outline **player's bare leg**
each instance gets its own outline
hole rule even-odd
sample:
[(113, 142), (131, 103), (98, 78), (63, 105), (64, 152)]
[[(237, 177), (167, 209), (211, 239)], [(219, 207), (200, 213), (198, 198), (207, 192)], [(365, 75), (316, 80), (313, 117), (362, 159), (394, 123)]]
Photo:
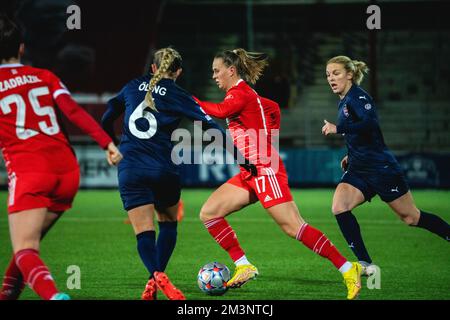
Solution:
[(51, 230), (58, 220), (60, 219), (64, 212), (47, 212), (42, 228), (41, 236), (41, 240), (45, 237), (47, 233)]
[(200, 213), (200, 218), (209, 232), (220, 246), (229, 253), (236, 266), (234, 273), (227, 285), (232, 288), (237, 288), (243, 285), (257, 276), (258, 272), (257, 268), (248, 261), (237, 239), (235, 232), (224, 218), (230, 214), (239, 210), (252, 203), (256, 202), (257, 198), (248, 191), (242, 188), (236, 186), (229, 183), (225, 183), (214, 192), (208, 199), (203, 206)]
[(158, 222), (174, 222), (178, 220), (178, 211), (180, 200), (179, 202), (172, 206), (164, 208), (159, 208), (156, 210), (156, 214)]
[(155, 209), (153, 204), (149, 204), (134, 208), (128, 211), (128, 215), (135, 234), (136, 235), (146, 231), (155, 231), (154, 221)]
[(305, 222), (301, 216), (295, 202), (291, 201), (280, 204), (274, 206), (267, 209), (267, 211), (284, 232), (290, 237), (295, 238), (300, 228)]
[[(0, 295), (0, 300), (17, 300), (19, 297), (25, 286), (25, 283), (22, 274), (17, 266), (15, 262), (14, 253), (7, 269), (3, 282), (3, 286)], [(43, 225), (41, 235), (41, 241), (56, 222), (60, 217), (62, 213), (47, 212)]]
[[(38, 213), (31, 217), (30, 224), (37, 222), (36, 229), (30, 230), (22, 230), (22, 233), (26, 231), (30, 234), (25, 236), (29, 238), (29, 244), (19, 242), (23, 242), (22, 238), (26, 238), (20, 232), (21, 228), (19, 227), (22, 219), (28, 217), (22, 215), (14, 217), (13, 220), (12, 225), (10, 222), (11, 236), (17, 239), (12, 241), (18, 246), (20, 252), (20, 247), (25, 247), (30, 246), (30, 248), (37, 250), (39, 249), (39, 241), (41, 237), (34, 236), (34, 233), (38, 233), (39, 224), (43, 225), (43, 220), (45, 220), (45, 216), (46, 208), (41, 209), (36, 209)], [(15, 252), (13, 252), (12, 258), (5, 273), (2, 289), (0, 293), (0, 300), (17, 300), (24, 288), (25, 282), (21, 272), (15, 261)], [(20, 231), (15, 231), (16, 228)], [(36, 221), (32, 218), (36, 218)]]
[[(183, 220), (184, 216), (184, 203), (181, 198), (180, 200), (176, 206), (177, 206), (177, 221), (180, 222)], [(124, 219), (123, 223), (126, 224), (131, 224), (129, 217), (128, 217)]]
[(407, 193), (397, 199), (393, 201), (388, 203), (388, 204), (400, 218), (402, 221), (408, 225), (425, 229), (437, 235), (442, 238), (448, 242), (450, 241), (450, 225), (440, 217), (432, 213), (425, 212), (417, 208), (414, 202), (412, 195), (409, 190)]
[(334, 193), (333, 198), (332, 207), (332, 211), (334, 215), (338, 215), (344, 212), (353, 210), (355, 208), (360, 204), (364, 203), (365, 199), (363, 193), (358, 189), (351, 185), (347, 183), (339, 183)]
[(9, 215), (9, 222), (12, 245), (15, 256), (15, 261), (17, 266), (20, 270), (25, 280), (36, 293), (44, 299), (71, 299), (65, 294), (59, 293), (47, 267), (39, 256), (40, 240), (43, 234), (44, 226), (50, 227), (55, 222), (52, 215), (48, 216), (47, 208), (37, 208), (14, 213)]
[(352, 210), (361, 204), (365, 202), (365, 198), (362, 192), (351, 184), (345, 183), (339, 183), (336, 189), (333, 197), (332, 210), (340, 229), (350, 248), (358, 259), (362, 267), (362, 275), (369, 276), (377, 270), (374, 265), (363, 240), (359, 224), (355, 216), (353, 215)]
[(420, 216), (420, 211), (415, 205), (412, 195), (409, 190), (407, 193), (393, 201), (388, 203), (391, 208), (399, 217), (405, 224), (412, 226), (417, 226)]
[(307, 247), (317, 254), (329, 260), (340, 271), (344, 278), (344, 282), (347, 288), (347, 298), (352, 299), (356, 298), (361, 288), (361, 265), (358, 263), (351, 263), (344, 258), (325, 235), (320, 231), (307, 224), (301, 216), (295, 202), (291, 201), (276, 205), (267, 209), (269, 213), (287, 235), (300, 241)]
[(125, 224), (131, 224), (131, 222), (128, 216), (123, 220), (124, 225)]
[(8, 215), (9, 223), (10, 233), (14, 254), (23, 249), (30, 249), (39, 250), (40, 241), (44, 224), (47, 214), (47, 208), (38, 208), (36, 209), (26, 210)]
[(214, 191), (203, 205), (200, 214), (200, 219), (205, 222), (211, 219), (219, 218), (223, 218), (259, 200), (248, 191), (244, 189), (228, 183), (224, 183), (219, 188)]

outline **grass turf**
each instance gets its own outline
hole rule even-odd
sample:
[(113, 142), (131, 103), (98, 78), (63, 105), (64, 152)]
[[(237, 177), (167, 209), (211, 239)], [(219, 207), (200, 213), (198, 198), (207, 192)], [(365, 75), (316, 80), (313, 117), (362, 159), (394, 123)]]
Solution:
[[(198, 212), (212, 190), (184, 190), (182, 196), (185, 203), (185, 218), (179, 225), (177, 246), (166, 271), (170, 278), (186, 295), (188, 299), (276, 300), (345, 299), (346, 292), (340, 275), (328, 261), (314, 254), (298, 242), (286, 237), (258, 203), (230, 216), (229, 221), (235, 230), (249, 260), (258, 267), (261, 276), (239, 289), (229, 290), (224, 296), (211, 297), (201, 293), (196, 284), (197, 272), (203, 264), (213, 261), (225, 263), (233, 271), (233, 264), (229, 257), (212, 239), (198, 218)], [(47, 263), (61, 291), (67, 292), (75, 299), (139, 299), (148, 275), (137, 254), (135, 238), (131, 226), (123, 223), (125, 216), (117, 191), (79, 191), (73, 206), (57, 224), (42, 243), (41, 256)], [(405, 226), (378, 197), (355, 210), (369, 251), (374, 261), (381, 269), (381, 289), (368, 289), (365, 277), (360, 299), (450, 299), (450, 252), (447, 242), (424, 230)], [(330, 209), (333, 190), (293, 190), (293, 195), (305, 220), (325, 233), (349, 260), (355, 259), (342, 236)], [(413, 192), (417, 205), (423, 210), (435, 213), (450, 222), (449, 191), (418, 190)], [(11, 256), (5, 204), (8, 193), (0, 192), (0, 229), (0, 271), (4, 272)], [(66, 285), (69, 275), (66, 269), (72, 265), (79, 266), (81, 271), (81, 289), (68, 290)], [(38, 299), (35, 293), (27, 288), (20, 299)]]

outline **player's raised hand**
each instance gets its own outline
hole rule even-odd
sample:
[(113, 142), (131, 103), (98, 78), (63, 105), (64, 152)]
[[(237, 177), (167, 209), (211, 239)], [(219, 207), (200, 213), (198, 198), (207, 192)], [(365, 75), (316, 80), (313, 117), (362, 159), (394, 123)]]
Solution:
[(337, 131), (336, 125), (327, 121), (328, 120), (324, 120), (324, 126), (322, 128), (322, 134), (327, 135), (331, 134), (335, 134)]
[(110, 142), (108, 145), (106, 152), (107, 162), (108, 160), (109, 165), (116, 165), (121, 161), (123, 157), (119, 150), (113, 142)]

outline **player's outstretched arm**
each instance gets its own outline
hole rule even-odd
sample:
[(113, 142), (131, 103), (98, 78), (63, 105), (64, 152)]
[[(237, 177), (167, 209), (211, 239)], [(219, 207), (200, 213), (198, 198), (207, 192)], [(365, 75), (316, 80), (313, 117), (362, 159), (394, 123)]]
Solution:
[(219, 103), (215, 103), (203, 101), (199, 100), (197, 97), (193, 96), (193, 98), (204, 110), (207, 114), (215, 117), (220, 119), (224, 119), (232, 115), (240, 112), (244, 108), (246, 104), (246, 100), (244, 96), (237, 91), (236, 92), (228, 93), (223, 102)]
[(108, 145), (112, 140), (94, 119), (89, 114), (75, 102), (69, 94), (61, 94), (56, 98), (56, 102), (58, 106), (68, 119), (77, 126), (84, 132), (93, 138), (103, 149), (107, 149)]
[(257, 176), (257, 170), (256, 166), (246, 159), (228, 136), (223, 128), (214, 121), (209, 115), (204, 113), (204, 110), (200, 109), (199, 104), (198, 105), (199, 100), (193, 96), (187, 98), (185, 102), (185, 107), (181, 109), (184, 114), (193, 121), (198, 120), (202, 121), (202, 127), (205, 132), (209, 129), (213, 129), (217, 130), (221, 133), (222, 137), (223, 148), (233, 155), (235, 161), (242, 167), (246, 170), (253, 176)]

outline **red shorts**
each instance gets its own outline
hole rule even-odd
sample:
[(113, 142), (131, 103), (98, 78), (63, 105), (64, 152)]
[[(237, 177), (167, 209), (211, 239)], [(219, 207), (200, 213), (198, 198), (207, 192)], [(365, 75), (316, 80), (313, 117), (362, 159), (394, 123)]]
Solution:
[(21, 172), (14, 172), (9, 175), (9, 185), (8, 210), (9, 214), (25, 210), (40, 208), (46, 208), (52, 212), (61, 212), (71, 208), (73, 200), (78, 190), (80, 174), (78, 169), (62, 174), (43, 173)]
[(237, 186), (246, 190), (259, 199), (264, 208), (268, 208), (283, 203), (288, 202), (293, 200), (288, 183), (288, 178), (286, 173), (284, 170), (280, 170), (275, 174), (272, 168), (263, 168), (260, 170), (266, 174), (260, 174), (256, 177), (249, 177), (248, 179), (244, 179), (240, 173), (228, 180), (227, 183)]

